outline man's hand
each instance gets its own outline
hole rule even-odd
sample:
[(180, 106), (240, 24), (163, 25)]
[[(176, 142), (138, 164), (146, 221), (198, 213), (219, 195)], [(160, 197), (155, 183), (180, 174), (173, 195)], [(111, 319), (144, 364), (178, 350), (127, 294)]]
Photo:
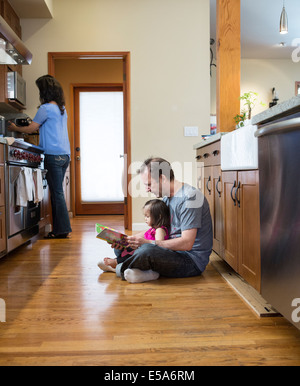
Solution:
[(149, 243), (149, 241), (144, 239), (144, 237), (136, 235), (137, 236), (128, 236), (127, 240), (129, 245), (132, 249), (136, 249), (140, 247), (141, 245), (145, 243)]

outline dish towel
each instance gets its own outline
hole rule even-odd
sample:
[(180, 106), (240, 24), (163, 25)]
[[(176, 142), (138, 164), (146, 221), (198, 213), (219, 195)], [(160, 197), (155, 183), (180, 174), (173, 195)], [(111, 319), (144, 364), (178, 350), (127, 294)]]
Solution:
[(40, 169), (33, 169), (33, 179), (34, 189), (33, 193), (34, 203), (37, 203), (43, 200), (44, 195), (43, 182), (42, 177), (42, 173)]
[(16, 205), (24, 207), (27, 207), (27, 202), (33, 200), (33, 189), (34, 185), (33, 183), (32, 168), (22, 167), (20, 170), (16, 183), (16, 189), (17, 187), (16, 196)]

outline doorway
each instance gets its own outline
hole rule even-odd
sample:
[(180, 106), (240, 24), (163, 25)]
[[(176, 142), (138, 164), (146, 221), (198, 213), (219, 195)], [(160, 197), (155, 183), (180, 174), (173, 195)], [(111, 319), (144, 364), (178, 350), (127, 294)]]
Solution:
[[(124, 197), (123, 202), (119, 202), (123, 208), (124, 212), (124, 225), (125, 229), (132, 230), (132, 202), (131, 197), (128, 193), (128, 187), (130, 180), (130, 176), (128, 172), (131, 161), (131, 148), (130, 125), (130, 52), (81, 52), (77, 53), (69, 52), (50, 52), (48, 55), (48, 73), (54, 76), (59, 73), (59, 69), (64, 60), (69, 66), (68, 76), (69, 80), (72, 73), (72, 68), (74, 61), (81, 63), (88, 61), (91, 63), (99, 62), (110, 59), (111, 63), (121, 61), (122, 76), (118, 86), (122, 86), (123, 100), (124, 137), (123, 152), (118, 155), (122, 164), (124, 173), (124, 180), (123, 195)], [(82, 82), (80, 85), (70, 80), (64, 86), (64, 90), (68, 91), (68, 98), (66, 98), (66, 105), (68, 102), (69, 128), (69, 132), (71, 147), (71, 161), (70, 165), (71, 187), (71, 209), (75, 216), (78, 215), (76, 207), (78, 200), (78, 193), (76, 194), (77, 177), (76, 168), (76, 148), (81, 146), (76, 146), (75, 125), (75, 117), (77, 108), (75, 105), (75, 93), (76, 87), (84, 85), (93, 88), (98, 85), (94, 82), (95, 75), (100, 75), (94, 72), (92, 82)], [(100, 84), (107, 83), (112, 84), (109, 79)], [(57, 76), (58, 80), (62, 80)], [(83, 156), (80, 153), (79, 157)]]
[(124, 147), (123, 85), (96, 85), (92, 86), (74, 86), (75, 144), (75, 195), (76, 199), (75, 206), (76, 214), (124, 214), (124, 196), (123, 189), (124, 159), (123, 155)]

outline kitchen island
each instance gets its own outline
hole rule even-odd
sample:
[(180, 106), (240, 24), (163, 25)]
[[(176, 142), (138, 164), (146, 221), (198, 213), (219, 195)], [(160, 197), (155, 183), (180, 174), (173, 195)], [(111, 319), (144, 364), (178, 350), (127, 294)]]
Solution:
[(295, 97), (288, 101), (256, 116), (254, 121), (258, 123), (258, 129), (255, 134), (258, 139), (260, 190), (261, 268), (262, 275), (261, 284), (261, 295), (300, 330), (300, 261), (299, 257), (300, 245), (300, 176), (299, 172), (300, 158), (300, 97)]

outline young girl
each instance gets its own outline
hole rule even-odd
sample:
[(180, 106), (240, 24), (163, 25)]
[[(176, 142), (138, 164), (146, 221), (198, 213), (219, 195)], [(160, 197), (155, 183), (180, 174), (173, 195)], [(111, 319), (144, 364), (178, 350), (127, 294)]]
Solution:
[[(146, 224), (151, 227), (144, 234), (145, 242), (149, 242), (149, 243), (153, 240), (165, 240), (169, 238), (170, 218), (170, 212), (168, 207), (162, 200), (156, 199), (151, 200), (147, 201), (143, 208), (144, 215)], [(123, 249), (117, 258), (105, 258), (98, 263), (98, 267), (104, 271), (116, 272), (116, 265), (123, 262), (134, 253), (134, 250), (129, 247)]]

